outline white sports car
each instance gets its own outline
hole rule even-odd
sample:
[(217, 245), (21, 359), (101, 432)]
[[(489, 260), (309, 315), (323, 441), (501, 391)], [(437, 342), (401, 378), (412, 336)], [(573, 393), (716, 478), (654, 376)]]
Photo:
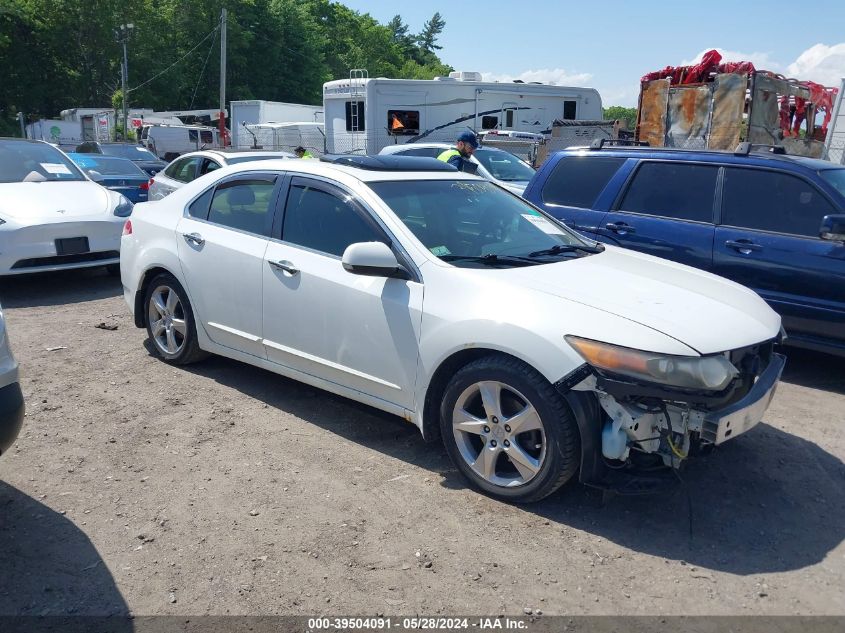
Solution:
[(126, 301), (160, 357), (173, 364), (190, 363), (211, 352), (256, 365), (404, 417), (418, 426), (427, 440), (442, 437), (451, 459), (473, 485), (497, 497), (517, 501), (540, 500), (580, 471), (581, 481), (618, 489), (655, 471), (655, 466), (677, 467), (699, 447), (730, 441), (759, 423), (774, 393), (785, 359), (772, 351), (781, 331), (780, 317), (755, 293), (728, 280), (669, 261), (586, 240), (512, 193), (433, 159), (383, 156), (260, 162), (226, 167), (186, 185), (162, 201), (139, 204), (125, 226), (121, 252), (121, 277)]
[(132, 213), (133, 204), (122, 195), (104, 188), (89, 178), (65, 154), (46, 142), (20, 139), (0, 139), (0, 275), (6, 275), (106, 265), (113, 274), (119, 271), (120, 236), (124, 220)]

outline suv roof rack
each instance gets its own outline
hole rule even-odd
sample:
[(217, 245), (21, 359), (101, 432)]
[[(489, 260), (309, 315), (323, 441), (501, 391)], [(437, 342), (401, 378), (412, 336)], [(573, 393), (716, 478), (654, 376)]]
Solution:
[(624, 146), (628, 147), (632, 146), (639, 147), (649, 147), (649, 143), (646, 141), (640, 141), (629, 139), (618, 139), (598, 138), (600, 139), (595, 139), (590, 143), (589, 150), (599, 150), (606, 146)]
[(735, 155), (747, 156), (752, 151), (755, 149), (764, 149), (773, 154), (783, 155), (787, 154), (785, 148), (781, 145), (755, 144), (748, 142), (740, 142), (734, 150)]
[(451, 165), (435, 158), (386, 155), (376, 155), (372, 156), (360, 155), (329, 155), (321, 156), (320, 161), (337, 165), (341, 165), (374, 171), (426, 171), (430, 172), (449, 171), (458, 171)]

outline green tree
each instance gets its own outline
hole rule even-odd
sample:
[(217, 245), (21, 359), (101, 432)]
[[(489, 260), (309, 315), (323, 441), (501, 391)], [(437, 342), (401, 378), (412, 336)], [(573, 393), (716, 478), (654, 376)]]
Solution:
[(637, 109), (618, 106), (611, 106), (603, 109), (603, 118), (606, 120), (616, 120), (620, 119), (625, 121), (628, 129), (633, 131), (636, 124), (637, 114)]
[(443, 48), (436, 44), (437, 38), (443, 31), (445, 27), (445, 21), (442, 17), (439, 12), (436, 12), (429, 21), (425, 23), (422, 31), (417, 37), (417, 41), (420, 48), (426, 52), (432, 53), (436, 50), (440, 50)]

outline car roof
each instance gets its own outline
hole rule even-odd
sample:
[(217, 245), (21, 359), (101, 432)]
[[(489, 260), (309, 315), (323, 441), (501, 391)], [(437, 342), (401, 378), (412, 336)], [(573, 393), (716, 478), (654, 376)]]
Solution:
[(592, 149), (588, 147), (569, 147), (557, 153), (564, 155), (569, 154), (604, 156), (611, 156), (646, 159), (651, 158), (673, 158), (681, 160), (697, 160), (706, 159), (735, 164), (755, 164), (759, 165), (768, 164), (797, 165), (814, 170), (836, 169), (838, 166), (826, 160), (786, 154), (778, 154), (767, 151), (752, 151), (746, 154), (742, 154), (729, 151), (702, 149), (696, 149), (637, 146), (610, 146), (599, 149)]
[[(270, 170), (277, 170), (312, 175), (322, 175), (349, 184), (355, 181), (364, 182), (402, 181), (413, 180), (462, 180), (487, 181), (476, 176), (455, 170), (424, 171), (364, 169), (353, 166), (316, 160), (306, 160), (273, 159), (261, 161), (260, 165), (254, 162), (240, 163), (226, 167), (226, 173), (233, 174), (243, 171)], [(411, 165), (415, 159), (409, 159)]]

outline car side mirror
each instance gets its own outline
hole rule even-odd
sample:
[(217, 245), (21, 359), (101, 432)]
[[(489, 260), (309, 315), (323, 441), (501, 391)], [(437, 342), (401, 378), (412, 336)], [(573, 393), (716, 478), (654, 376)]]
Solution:
[(349, 245), (345, 250), (342, 257), (342, 264), (345, 270), (351, 273), (360, 275), (406, 279), (410, 278), (408, 271), (400, 264), (389, 246), (381, 242), (362, 242)]
[(88, 171), (88, 175), (92, 181), (97, 182), (102, 182), (104, 179), (103, 175), (97, 171), (93, 170), (89, 170), (91, 171)]
[(845, 214), (826, 215), (823, 219), (819, 234), (821, 239), (832, 241), (841, 241), (845, 242)]

